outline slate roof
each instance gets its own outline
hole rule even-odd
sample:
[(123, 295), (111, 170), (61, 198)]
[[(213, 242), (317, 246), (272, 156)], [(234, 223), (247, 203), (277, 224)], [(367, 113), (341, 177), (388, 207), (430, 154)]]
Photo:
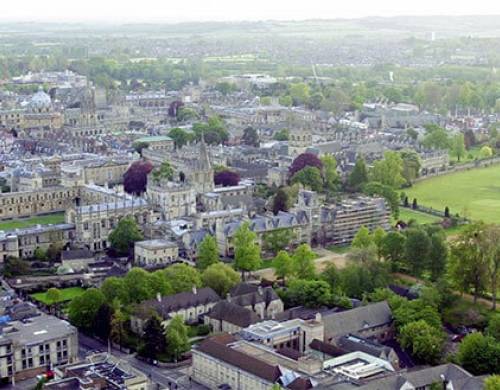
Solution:
[(364, 329), (379, 326), (390, 323), (392, 320), (392, 313), (386, 301), (375, 303), (345, 311), (328, 314), (323, 316), (323, 320), (325, 328), (325, 339), (337, 336), (337, 337), (351, 333), (355, 334)]
[(76, 249), (72, 250), (66, 250), (61, 252), (61, 256), (62, 260), (86, 259), (93, 258), (93, 253), (90, 251), (86, 249)]
[(367, 339), (356, 336), (351, 335), (347, 335), (340, 338), (337, 342), (338, 347), (345, 351), (346, 353), (358, 351), (364, 352), (370, 355), (381, 358), (386, 359), (392, 351), (392, 348)]
[(279, 297), (272, 287), (268, 287), (260, 288), (254, 285), (241, 283), (234, 287), (230, 292), (230, 298), (231, 302), (240, 306), (252, 306), (259, 303), (264, 302), (268, 306), (272, 301), (281, 299)]
[(202, 352), (226, 363), (230, 365), (241, 369), (267, 381), (271, 383), (276, 383), (282, 374), (278, 365), (271, 365), (254, 357), (231, 348), (225, 340), (221, 342), (221, 339), (212, 337), (207, 339), (200, 343), (197, 349)]
[(198, 306), (204, 304), (215, 303), (221, 300), (220, 298), (214, 290), (208, 287), (197, 289), (196, 293), (192, 291), (180, 293), (168, 296), (161, 297), (161, 301), (154, 299), (142, 302), (139, 306), (136, 314), (141, 317), (149, 317), (152, 308), (164, 319), (168, 319), (171, 312)]
[(243, 328), (258, 322), (261, 320), (257, 314), (250, 310), (236, 304), (224, 300), (219, 302), (207, 313), (207, 317), (214, 319), (219, 320), (225, 321)]

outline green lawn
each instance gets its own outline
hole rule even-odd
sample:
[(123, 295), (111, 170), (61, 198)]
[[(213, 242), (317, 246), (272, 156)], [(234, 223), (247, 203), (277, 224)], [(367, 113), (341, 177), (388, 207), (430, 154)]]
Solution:
[(454, 215), (456, 213), (474, 220), (480, 220), (497, 223), (500, 221), (500, 165), (496, 165), (485, 168), (478, 168), (431, 178), (418, 183), (405, 191), (411, 201), (417, 197), (418, 204), (445, 211), (444, 210), (447, 205), (450, 209), (450, 213)]
[[(83, 288), (79, 287), (69, 287), (71, 288), (60, 289), (61, 293), (61, 298), (58, 303), (70, 301), (76, 297), (81, 295), (85, 291)], [(36, 300), (45, 304), (49, 303), (46, 296), (46, 292), (41, 292), (37, 293), (31, 294), (31, 297)]]
[(18, 228), (24, 228), (40, 224), (40, 225), (55, 224), (64, 223), (64, 213), (56, 213), (48, 215), (40, 216), (36, 216), (28, 218), (22, 218), (6, 221), (0, 222), (0, 230), (12, 230)]
[(399, 220), (407, 222), (413, 219), (419, 224), (430, 224), (440, 222), (442, 218), (410, 209), (404, 207), (400, 207)]

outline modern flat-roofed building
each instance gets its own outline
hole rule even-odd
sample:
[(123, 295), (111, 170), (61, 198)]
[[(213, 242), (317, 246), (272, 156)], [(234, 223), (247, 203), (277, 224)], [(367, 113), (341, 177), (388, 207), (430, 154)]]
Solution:
[(78, 333), (76, 328), (65, 321), (52, 316), (43, 314), (18, 321), (8, 322), (2, 329), (0, 335), (0, 377), (21, 380), (33, 377), (44, 372), (52, 366), (74, 362), (78, 355)]

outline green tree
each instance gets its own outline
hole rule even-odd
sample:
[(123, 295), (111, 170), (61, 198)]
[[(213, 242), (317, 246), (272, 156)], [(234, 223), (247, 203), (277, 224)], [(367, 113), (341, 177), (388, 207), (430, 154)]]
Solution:
[(146, 323), (144, 328), (144, 332), (142, 337), (143, 343), (139, 351), (140, 354), (145, 357), (151, 359), (156, 359), (161, 354), (165, 352), (166, 348), (166, 341), (164, 333), (164, 329), (161, 323), (160, 319), (157, 315), (153, 315)]
[(205, 269), (211, 265), (219, 262), (219, 254), (217, 242), (213, 236), (209, 234), (207, 234), (202, 241), (199, 246), (197, 251), (196, 266), (201, 270)]
[(499, 390), (500, 388), (500, 375), (492, 375), (484, 379), (484, 390)]
[(451, 143), (446, 130), (438, 126), (433, 126), (429, 125), (431, 126), (426, 126), (426, 134), (423, 141), (423, 145), (429, 148), (440, 149), (445, 150), (449, 149)]
[(403, 170), (402, 174), (407, 183), (411, 184), (416, 178), (418, 178), (421, 166), (421, 162), (418, 153), (413, 150), (405, 150), (400, 153), (402, 158), (403, 166)]
[(287, 191), (286, 192), (284, 188), (279, 188), (273, 198), (272, 210), (274, 215), (276, 215), (281, 211), (288, 211), (289, 207), (289, 197)]
[(238, 273), (230, 266), (226, 264), (221, 263), (217, 263), (211, 265), (204, 270), (202, 274), (202, 280), (204, 285), (211, 288), (216, 292), (223, 298), (230, 290), (233, 287), (240, 282), (240, 277)]
[(151, 299), (154, 295), (149, 280), (150, 274), (142, 268), (135, 267), (130, 269), (123, 279), (124, 284), (124, 288), (127, 294), (127, 302), (132, 303), (138, 303), (148, 299)]
[(264, 249), (269, 251), (273, 254), (277, 254), (280, 249), (286, 249), (294, 238), (294, 233), (292, 229), (284, 228), (282, 229), (276, 229), (269, 232), (265, 233), (263, 239), (263, 243)]
[(291, 107), (293, 103), (293, 100), (291, 96), (290, 95), (286, 95), (279, 98), (279, 104), (280, 104), (286, 107)]
[(294, 273), (296, 277), (303, 279), (315, 279), (315, 270), (314, 259), (316, 258), (316, 254), (312, 250), (308, 244), (302, 244), (297, 247), (292, 256), (293, 266)]
[(500, 342), (500, 313), (496, 313), (491, 316), (488, 322), (487, 328), (486, 330), (486, 334), (494, 338), (499, 344)]
[(290, 306), (297, 306), (299, 305), (314, 308), (331, 305), (332, 296), (330, 286), (325, 281), (309, 280), (297, 279), (290, 282), (286, 292), (286, 299)]
[(4, 277), (10, 277), (29, 274), (30, 270), (30, 264), (26, 261), (22, 260), (18, 258), (9, 256), (4, 263), (3, 272)]
[(292, 275), (294, 270), (294, 265), (292, 259), (286, 251), (280, 250), (274, 259), (273, 264), (274, 271), (276, 276), (284, 281), (286, 280), (286, 278)]
[(448, 246), (446, 242), (446, 237), (442, 232), (438, 232), (431, 235), (430, 238), (430, 242), (431, 244), (428, 259), (428, 268), (431, 273), (431, 279), (436, 282), (445, 272), (448, 256)]
[(134, 243), (143, 239), (143, 236), (136, 222), (133, 217), (129, 216), (123, 218), (119, 221), (117, 226), (109, 235), (109, 240), (112, 247), (120, 254), (124, 255), (128, 254)]
[(412, 228), (407, 230), (406, 236), (407, 236), (405, 244), (405, 261), (412, 275), (420, 276), (427, 264), (428, 258), (431, 248), (431, 242), (429, 237), (423, 229), (419, 228)]
[(310, 98), (310, 89), (308, 85), (304, 83), (295, 83), (290, 85), (289, 92), (292, 99), (294, 105), (303, 105), (308, 103)]
[(475, 375), (496, 374), (500, 374), (500, 343), (496, 342), (494, 338), (489, 336), (485, 336), (479, 332), (478, 332), (467, 335), (460, 344), (457, 355), (457, 360), (464, 369)]
[(372, 236), (373, 242), (375, 245), (377, 249), (377, 256), (379, 260), (382, 256), (382, 248), (384, 239), (387, 234), (385, 230), (381, 227), (379, 226), (373, 231)]
[(323, 164), (323, 168), (324, 186), (328, 193), (333, 193), (337, 191), (339, 186), (340, 181), (339, 176), (337, 170), (337, 162), (334, 156), (330, 155), (326, 155), (320, 158)]
[(139, 142), (134, 142), (132, 146), (133, 146), (134, 150), (142, 156), (142, 150), (148, 148), (149, 144), (147, 142), (137, 141)]
[(60, 290), (56, 288), (50, 288), (47, 290), (46, 297), (49, 307), (49, 311), (56, 305), (61, 301), (62, 295)]
[(406, 237), (402, 234), (398, 232), (389, 232), (382, 241), (380, 251), (385, 260), (389, 261), (391, 265), (391, 269), (394, 271), (398, 270), (400, 266), (404, 259), (404, 250), (406, 241)]
[(398, 194), (395, 189), (387, 185), (384, 185), (378, 182), (369, 182), (363, 186), (363, 192), (368, 195), (373, 196), (379, 195), (385, 199), (391, 210), (392, 215), (397, 219), (399, 216), (399, 198)]
[(351, 245), (353, 248), (367, 248), (374, 244), (373, 238), (372, 237), (368, 228), (364, 226), (361, 226), (358, 231), (354, 237), (352, 242)]
[(105, 302), (105, 298), (101, 291), (95, 288), (91, 288), (86, 290), (83, 294), (74, 298), (69, 305), (68, 310), (68, 316), (71, 323), (77, 327), (85, 331), (91, 331), (95, 316), (100, 306)]
[(126, 314), (119, 308), (115, 309), (113, 315), (111, 319), (110, 328), (110, 337), (112, 341), (119, 344), (121, 351), (121, 346), (123, 342), (123, 338), (125, 333), (125, 324), (127, 320)]
[(120, 301), (120, 303), (124, 304), (128, 303), (129, 298), (127, 290), (125, 284), (124, 278), (114, 277), (109, 277), (104, 280), (101, 286), (101, 291), (104, 295), (107, 302), (112, 302), (116, 300)]
[(312, 190), (317, 192), (321, 192), (323, 188), (323, 181), (320, 170), (317, 167), (307, 166), (294, 174), (291, 180), (291, 183), (299, 183), (308, 188)]
[(177, 293), (185, 291), (190, 291), (194, 287), (198, 288), (202, 286), (202, 282), (200, 273), (194, 268), (186, 264), (175, 264), (162, 271), (166, 279), (172, 287), (174, 293)]
[(484, 146), (480, 149), (479, 154), (479, 156), (482, 158), (488, 158), (493, 156), (493, 151), (491, 147), (489, 146)]
[(190, 350), (190, 347), (187, 327), (184, 323), (182, 317), (178, 316), (174, 316), (168, 325), (166, 329), (167, 349), (170, 355), (173, 357), (174, 361), (177, 361), (182, 354)]
[(370, 263), (376, 261), (378, 257), (377, 248), (375, 244), (371, 244), (370, 246), (366, 247), (353, 247), (349, 253), (347, 254), (347, 258), (351, 261), (355, 263), (365, 264)]
[(257, 147), (258, 147), (260, 143), (259, 136), (257, 130), (250, 126), (244, 129), (242, 138), (242, 142), (246, 145)]
[(452, 153), (456, 156), (458, 161), (460, 161), (463, 156), (464, 156), (466, 151), (465, 146), (464, 137), (463, 133), (459, 133), (452, 137), (451, 142), (451, 149)]
[(340, 282), (341, 284), (340, 276), (339, 272), (337, 268), (334, 263), (329, 263), (323, 271), (320, 276), (322, 280), (328, 283), (333, 294), (341, 294), (341, 287)]
[(434, 364), (440, 360), (445, 339), (442, 331), (431, 326), (421, 319), (420, 321), (411, 322), (401, 328), (399, 339), (402, 347), (411, 352), (412, 356), (425, 363)]
[(279, 141), (288, 141), (289, 137), (289, 130), (285, 128), (283, 128), (274, 133), (273, 138), (274, 140)]
[(48, 259), (47, 253), (43, 248), (39, 247), (37, 247), (34, 252), (34, 258), (39, 261), (47, 261)]
[(169, 137), (173, 139), (174, 143), (176, 149), (180, 149), (190, 141), (191, 139), (190, 135), (184, 130), (180, 128), (176, 127), (178, 128), (173, 128), (168, 134)]
[(234, 236), (234, 246), (235, 260), (234, 265), (237, 270), (241, 271), (243, 281), (245, 278), (245, 272), (250, 272), (258, 269), (261, 263), (260, 249), (256, 242), (257, 237), (255, 233), (249, 229), (249, 222), (245, 222), (239, 227)]
[(400, 188), (406, 181), (403, 175), (403, 161), (399, 153), (391, 151), (384, 152), (384, 159), (376, 161), (371, 171), (372, 180), (396, 189)]
[(357, 192), (361, 191), (362, 187), (368, 182), (368, 171), (364, 159), (359, 156), (352, 171), (349, 176), (348, 181), (348, 187), (351, 192)]
[(159, 166), (161, 167), (156, 168), (152, 171), (152, 175), (155, 180), (165, 179), (166, 180), (172, 180), (174, 176), (174, 170), (170, 163), (171, 162), (165, 161)]
[(94, 318), (93, 325), (92, 324), (93, 329), (93, 333), (102, 340), (106, 342), (109, 338), (111, 333), (111, 323), (113, 314), (113, 310), (111, 306), (107, 303), (103, 303), (98, 309)]

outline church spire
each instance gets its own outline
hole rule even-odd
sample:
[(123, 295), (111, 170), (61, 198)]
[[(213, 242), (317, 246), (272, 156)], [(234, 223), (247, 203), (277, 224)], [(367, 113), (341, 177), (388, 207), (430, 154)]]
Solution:
[(201, 170), (209, 170), (211, 169), (211, 165), (210, 158), (207, 146), (205, 142), (204, 134), (203, 130), (201, 135), (200, 152), (200, 166)]

